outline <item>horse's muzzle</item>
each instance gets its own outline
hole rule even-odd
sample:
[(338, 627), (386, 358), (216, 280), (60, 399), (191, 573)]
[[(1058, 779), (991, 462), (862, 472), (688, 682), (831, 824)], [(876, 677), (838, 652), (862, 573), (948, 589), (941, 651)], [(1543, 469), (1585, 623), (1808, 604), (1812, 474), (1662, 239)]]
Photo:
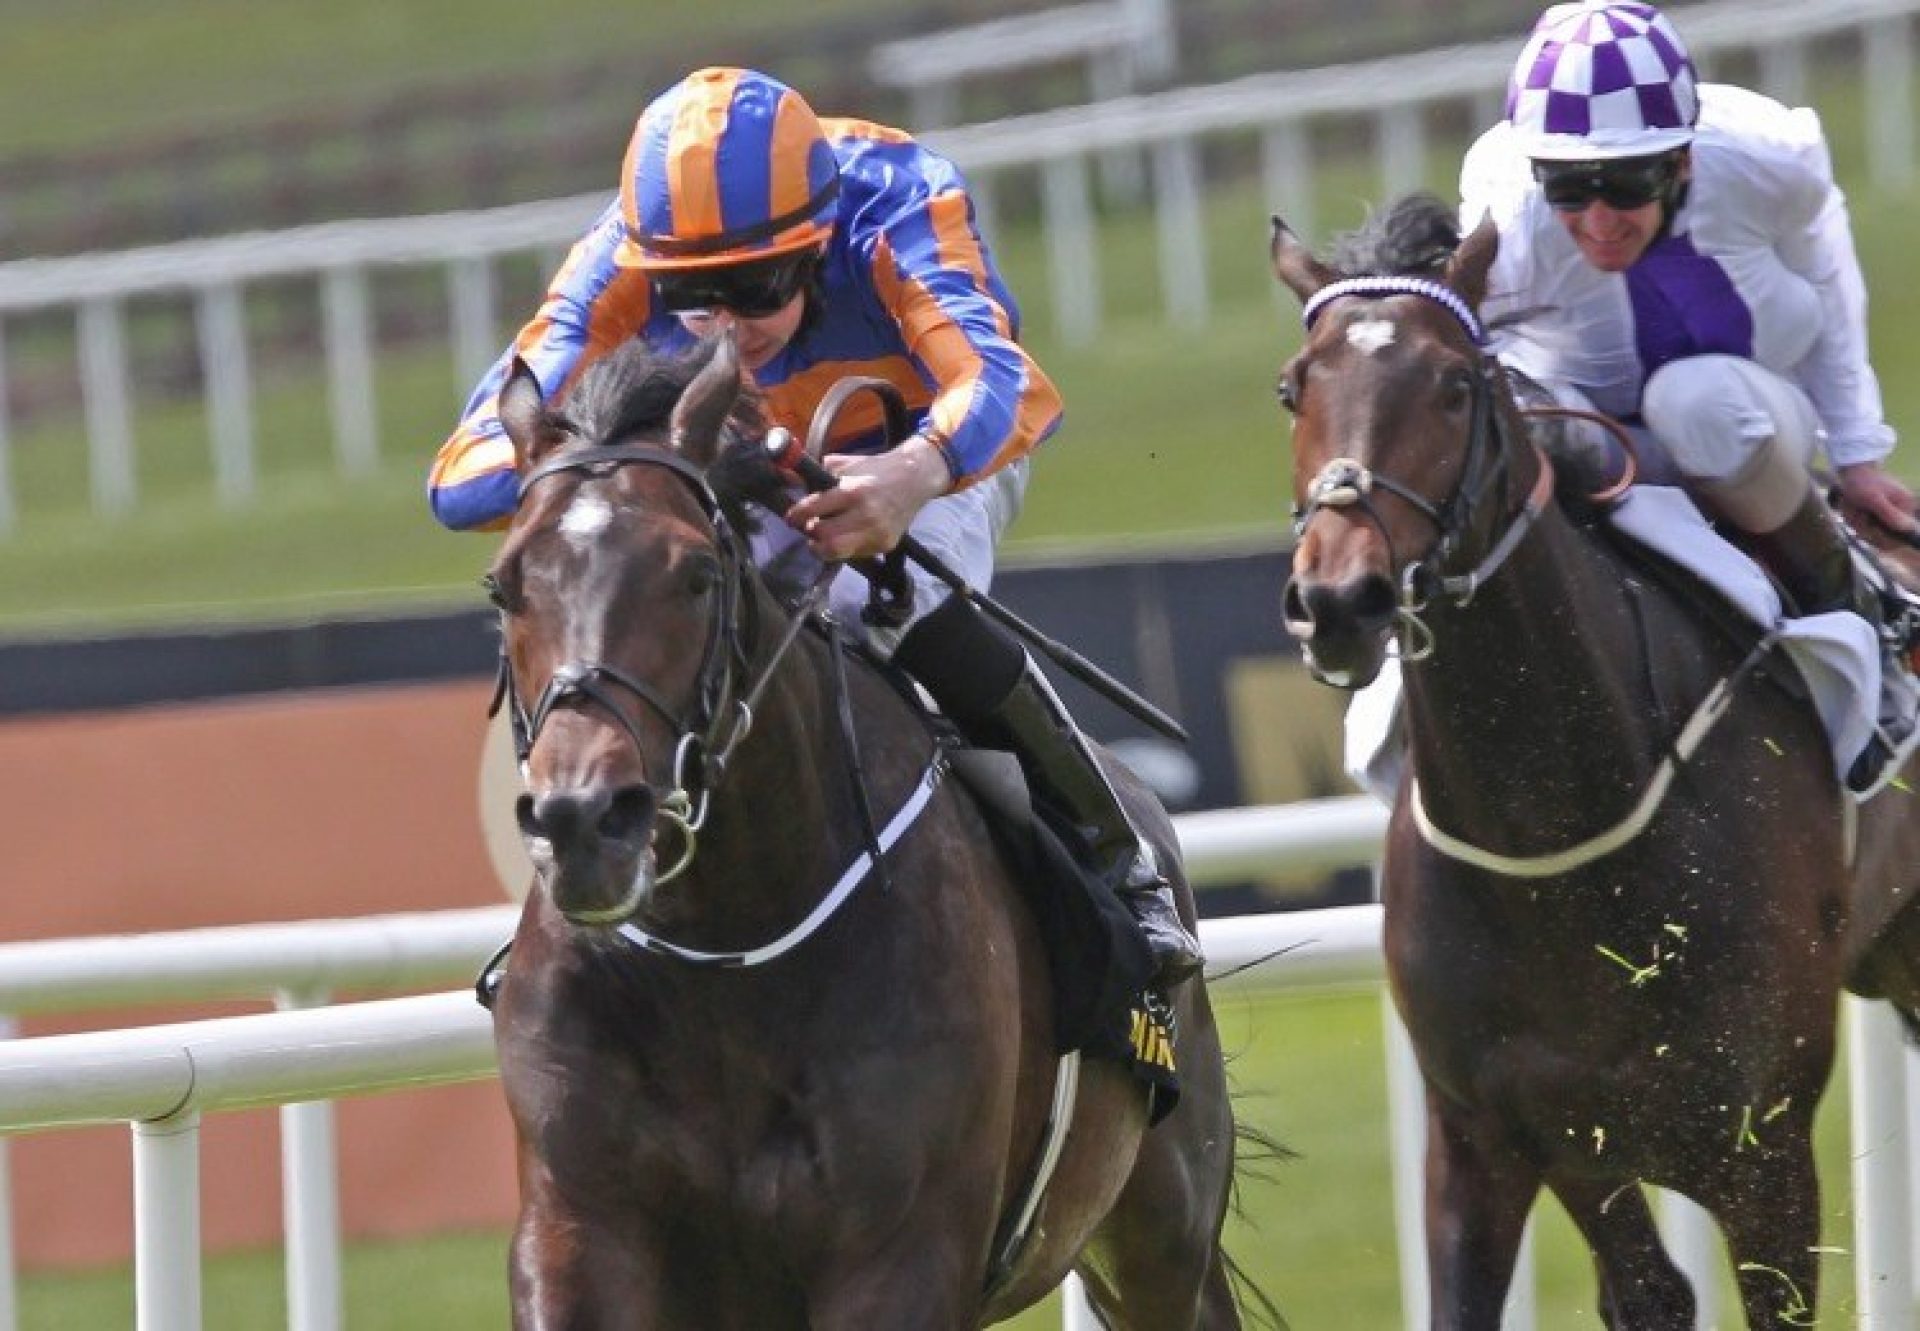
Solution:
[(1384, 663), (1389, 636), (1397, 615), (1397, 598), (1392, 581), (1378, 574), (1368, 573), (1334, 584), (1307, 574), (1295, 574), (1283, 591), (1283, 616), (1288, 631), (1300, 642), (1305, 662), (1316, 679), (1342, 689), (1358, 689), (1372, 682)]
[(521, 795), (515, 812), (530, 857), (557, 910), (575, 924), (610, 925), (626, 920), (641, 906), (654, 886), (656, 860), (651, 846), (658, 800), (650, 786), (635, 784), (612, 788), (582, 788)]

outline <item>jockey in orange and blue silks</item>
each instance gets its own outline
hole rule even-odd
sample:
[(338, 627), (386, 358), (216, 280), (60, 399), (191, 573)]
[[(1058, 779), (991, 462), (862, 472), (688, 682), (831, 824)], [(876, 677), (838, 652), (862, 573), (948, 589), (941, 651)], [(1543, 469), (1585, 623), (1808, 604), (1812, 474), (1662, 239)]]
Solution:
[[(902, 132), (855, 119), (820, 120), (793, 89), (754, 71), (720, 68), (696, 71), (642, 113), (625, 160), (620, 194), (572, 251), (538, 313), (482, 382), (434, 464), (428, 489), (436, 517), (456, 529), (504, 526), (516, 503), (515, 454), (496, 417), (496, 397), (515, 355), (529, 364), (547, 398), (559, 397), (587, 364), (635, 336), (670, 351), (730, 327), (743, 365), (759, 385), (770, 421), (804, 437), (823, 396), (847, 375), (877, 376), (899, 389), (916, 421), (912, 436), (889, 447), (877, 398), (857, 396), (839, 416), (824, 461), (839, 483), (796, 499), (781, 522), (762, 523), (752, 539), (755, 560), (803, 580), (805, 558), (832, 563), (883, 555), (909, 533), (978, 591), (990, 584), (996, 543), (1023, 500), (1029, 452), (1057, 428), (1062, 411), (1056, 389), (1018, 343), (1019, 313), (975, 227), (965, 182), (955, 166)], [(1023, 647), (925, 568), (908, 563), (912, 608), (902, 624), (862, 625), (865, 581), (844, 567), (828, 588), (834, 617), (919, 682), (964, 731), (1016, 753), (1041, 806), (1058, 810), (1090, 878), (1110, 889), (1095, 904), (1124, 911), (1113, 950), (1122, 987), (1175, 984), (1199, 968), (1201, 956), (1152, 853), (1093, 751)]]
[[(574, 247), (537, 314), (481, 382), (433, 466), (428, 489), (435, 516), (457, 529), (501, 527), (516, 504), (513, 453), (495, 415), (495, 396), (515, 355), (527, 361), (548, 396), (558, 394), (592, 361), (635, 335), (665, 349), (689, 348), (722, 323), (731, 323), (742, 359), (761, 388), (769, 420), (803, 436), (824, 393), (848, 374), (879, 376), (898, 388), (917, 421), (914, 439), (885, 451), (879, 402), (869, 394), (849, 402), (826, 449), (846, 492), (804, 499), (795, 515), (820, 557), (847, 560), (889, 550), (908, 526), (983, 587), (991, 577), (993, 543), (1018, 510), (1027, 470), (1017, 464), (1058, 426), (1062, 409), (1054, 386), (1018, 343), (1019, 312), (976, 229), (964, 179), (954, 165), (902, 132), (856, 119), (818, 119), (799, 94), (768, 76), (742, 69), (705, 69), (667, 91), (643, 112), (625, 158), (620, 194)], [(917, 598), (924, 610), (944, 599), (945, 589), (929, 579)], [(848, 597), (865, 594), (849, 577)]]

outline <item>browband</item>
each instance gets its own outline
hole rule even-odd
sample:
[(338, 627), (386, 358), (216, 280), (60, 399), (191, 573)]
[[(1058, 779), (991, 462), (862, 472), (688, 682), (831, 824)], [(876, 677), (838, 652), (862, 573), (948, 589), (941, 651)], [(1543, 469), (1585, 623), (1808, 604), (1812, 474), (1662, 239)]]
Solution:
[(1447, 309), (1463, 327), (1477, 346), (1484, 347), (1487, 339), (1481, 322), (1465, 300), (1450, 288), (1436, 281), (1412, 276), (1363, 276), (1337, 280), (1322, 287), (1307, 300), (1303, 308), (1303, 325), (1310, 330), (1316, 318), (1330, 301), (1349, 296), (1417, 295), (1432, 300)]

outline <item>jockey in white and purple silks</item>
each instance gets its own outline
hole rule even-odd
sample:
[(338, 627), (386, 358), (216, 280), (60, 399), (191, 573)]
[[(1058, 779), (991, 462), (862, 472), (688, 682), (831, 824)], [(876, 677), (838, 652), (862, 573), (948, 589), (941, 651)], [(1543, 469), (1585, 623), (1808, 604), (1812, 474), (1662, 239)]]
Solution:
[[(1915, 498), (1882, 464), (1896, 443), (1867, 354), (1864, 284), (1818, 118), (1738, 87), (1700, 83), (1683, 41), (1665, 16), (1636, 0), (1553, 5), (1540, 17), (1513, 70), (1505, 118), (1473, 144), (1461, 171), (1462, 223), (1469, 229), (1491, 216), (1501, 240), (1481, 310), (1501, 360), (1544, 387), (1565, 405), (1598, 408), (1640, 429), (1643, 478), (1677, 482), (1775, 575), (1799, 614), (1856, 609), (1874, 615), (1873, 597), (1858, 595), (1848, 543), (1810, 478), (1809, 467), (1823, 452), (1847, 498), (1897, 531), (1914, 530)], [(1878, 776), (1904, 736), (1881, 736), (1849, 782), (1858, 790)]]

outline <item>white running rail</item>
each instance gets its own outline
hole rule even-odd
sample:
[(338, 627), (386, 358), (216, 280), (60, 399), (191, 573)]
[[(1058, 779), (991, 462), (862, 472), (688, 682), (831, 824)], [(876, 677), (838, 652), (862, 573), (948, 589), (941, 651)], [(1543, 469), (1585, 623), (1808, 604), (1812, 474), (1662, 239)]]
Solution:
[[(494, 1072), (491, 1026), (467, 990), (166, 1026), (0, 1042), (0, 1134), (115, 1121), (131, 1125), (135, 1160), (136, 1290), (141, 1331), (198, 1331), (200, 1320), (198, 1126), (203, 1113), (274, 1103), (311, 1114), (341, 1096), (486, 1077)], [(0, 1010), (36, 1011), (252, 993), (319, 1002), (330, 988), (434, 982), (466, 977), (509, 930), (517, 907), (138, 936), (0, 946)], [(1885, 1007), (1848, 1000), (1846, 1016), (1854, 1117), (1856, 1270), (1859, 1323), (1872, 1331), (1910, 1326), (1913, 1300), (1908, 1071), (1896, 1021)], [(1207, 921), (1202, 934), (1222, 992), (1379, 985), (1382, 975), (1379, 907), (1367, 906)], [(1377, 854), (1385, 813), (1364, 796), (1192, 815), (1175, 820), (1196, 882), (1233, 881), (1277, 867), (1365, 864)], [(288, 1120), (286, 1168), (289, 1314), (294, 1331), (336, 1331), (340, 1324), (338, 1229), (330, 1117)], [(1407, 1326), (1425, 1325), (1423, 1257), (1419, 1241), (1419, 1082), (1402, 1036), (1389, 1032), (1396, 1212)], [(1690, 1207), (1666, 1216), (1703, 1298), (1701, 1327), (1713, 1324), (1712, 1228)], [(1530, 1280), (1520, 1279), (1507, 1326), (1531, 1327)], [(0, 1328), (15, 1326), (9, 1257)], [(1084, 1311), (1069, 1303), (1068, 1327), (1088, 1325)], [(1284, 961), (1256, 965), (1284, 948)]]

